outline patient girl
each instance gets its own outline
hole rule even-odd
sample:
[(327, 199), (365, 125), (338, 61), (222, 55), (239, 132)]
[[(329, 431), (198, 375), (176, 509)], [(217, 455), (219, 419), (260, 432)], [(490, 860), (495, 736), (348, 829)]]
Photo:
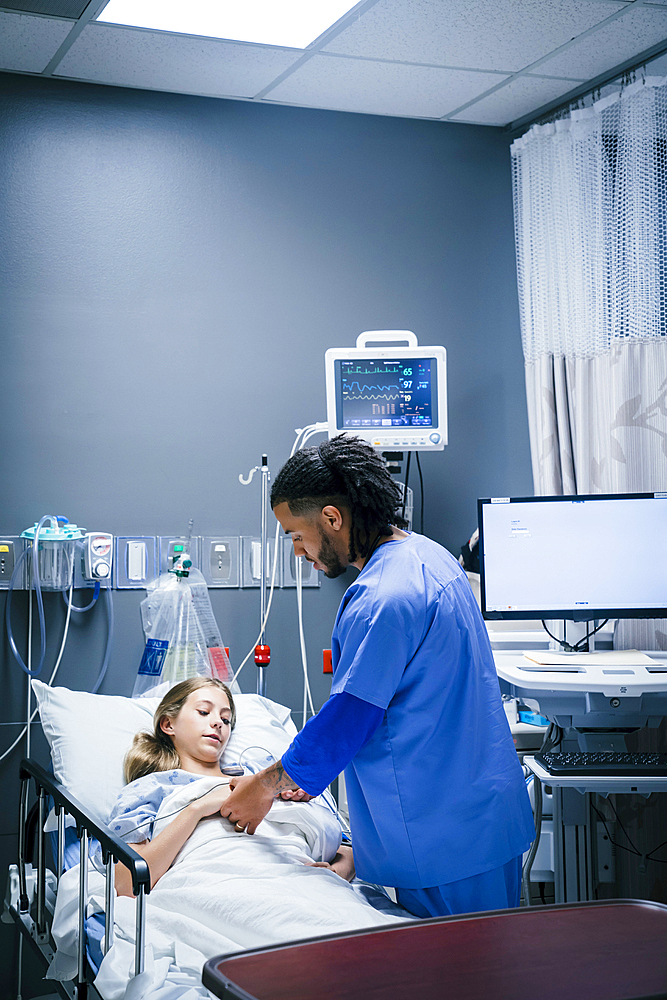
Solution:
[[(124, 761), (126, 785), (113, 808), (108, 823), (111, 830), (130, 844), (148, 863), (151, 875), (151, 889), (171, 866), (179, 852), (202, 819), (217, 814), (230, 791), (228, 780), (220, 771), (220, 759), (235, 723), (235, 708), (231, 693), (225, 684), (214, 678), (197, 677), (178, 683), (168, 691), (155, 712), (153, 733), (137, 733)], [(163, 799), (177, 787), (196, 781), (196, 776), (218, 777), (220, 781), (212, 789), (183, 808), (155, 838), (151, 839), (152, 827)], [(128, 869), (119, 862), (116, 866), (116, 888), (118, 895), (132, 896), (131, 876)], [(346, 879), (353, 878), (354, 871), (351, 856), (337, 856), (331, 865), (320, 863), (324, 867), (331, 867)]]
[[(201, 819), (216, 813), (229, 793), (229, 783), (220, 772), (220, 759), (235, 722), (235, 709), (231, 693), (225, 684), (214, 678), (198, 677), (179, 682), (167, 692), (154, 714), (154, 733), (137, 733), (124, 761), (124, 774), (128, 784), (117, 800), (109, 820), (111, 830), (121, 836), (129, 834), (124, 816), (131, 816), (132, 827), (137, 827), (133, 848), (147, 860), (151, 875), (151, 889), (167, 870)], [(220, 784), (184, 808), (157, 837), (150, 839), (152, 824), (162, 801), (177, 786), (195, 781), (194, 776), (219, 776)], [(116, 888), (119, 895), (132, 895), (130, 871), (119, 863), (116, 867)], [(141, 808), (135, 808), (139, 799)]]

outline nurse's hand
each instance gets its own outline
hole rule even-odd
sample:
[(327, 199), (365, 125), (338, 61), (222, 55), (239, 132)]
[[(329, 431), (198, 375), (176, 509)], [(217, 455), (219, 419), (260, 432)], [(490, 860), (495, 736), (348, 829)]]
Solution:
[(254, 834), (259, 824), (268, 813), (273, 803), (276, 793), (272, 788), (267, 786), (261, 779), (262, 772), (256, 775), (232, 778), (230, 782), (231, 792), (220, 808), (220, 813), (223, 818), (228, 818), (237, 832), (245, 832), (249, 834)]

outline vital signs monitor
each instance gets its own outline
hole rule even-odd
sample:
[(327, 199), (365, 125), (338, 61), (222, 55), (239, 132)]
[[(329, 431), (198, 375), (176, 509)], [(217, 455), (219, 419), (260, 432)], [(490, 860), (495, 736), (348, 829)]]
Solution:
[(366, 331), (358, 336), (355, 348), (330, 348), (325, 354), (328, 432), (330, 438), (342, 433), (358, 436), (378, 449), (411, 451), (441, 451), (447, 443), (446, 352), (443, 346), (419, 346), (415, 334), (410, 331)]
[(667, 493), (592, 495), (487, 499), (478, 501), (482, 611), (485, 619), (563, 619), (583, 621), (606, 618), (658, 618), (667, 617)]

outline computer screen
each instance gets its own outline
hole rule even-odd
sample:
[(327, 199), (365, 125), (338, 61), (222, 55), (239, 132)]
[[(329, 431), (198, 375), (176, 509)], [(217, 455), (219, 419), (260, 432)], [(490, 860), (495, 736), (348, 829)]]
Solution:
[(377, 447), (404, 450), (441, 450), (447, 442), (446, 409), (446, 373), (444, 348), (413, 347), (389, 350), (330, 349), (326, 354), (329, 437), (342, 432), (359, 436)]
[(478, 503), (482, 612), (485, 619), (563, 619), (582, 621), (604, 618), (667, 618), (667, 493), (481, 499)]

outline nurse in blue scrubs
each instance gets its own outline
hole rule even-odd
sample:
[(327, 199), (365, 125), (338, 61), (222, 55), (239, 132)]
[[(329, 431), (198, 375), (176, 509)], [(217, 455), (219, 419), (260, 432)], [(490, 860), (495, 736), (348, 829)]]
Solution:
[(341, 771), (345, 772), (356, 873), (360, 878), (396, 889), (399, 902), (416, 916), (425, 917), (519, 906), (522, 855), (535, 836), (531, 808), (503, 706), (487, 632), (464, 572), (451, 554), (430, 539), (401, 529), (401, 494), (376, 451), (360, 440), (342, 435), (317, 447), (300, 450), (286, 463), (273, 484), (271, 502), (276, 517), (293, 540), (295, 555), (304, 556), (329, 577), (337, 577), (350, 565), (361, 571), (343, 597), (332, 635), (333, 681), (330, 698), (297, 736), (280, 761), (256, 775), (231, 781), (234, 789), (221, 810), (240, 829), (252, 834), (277, 795), (318, 795)]

